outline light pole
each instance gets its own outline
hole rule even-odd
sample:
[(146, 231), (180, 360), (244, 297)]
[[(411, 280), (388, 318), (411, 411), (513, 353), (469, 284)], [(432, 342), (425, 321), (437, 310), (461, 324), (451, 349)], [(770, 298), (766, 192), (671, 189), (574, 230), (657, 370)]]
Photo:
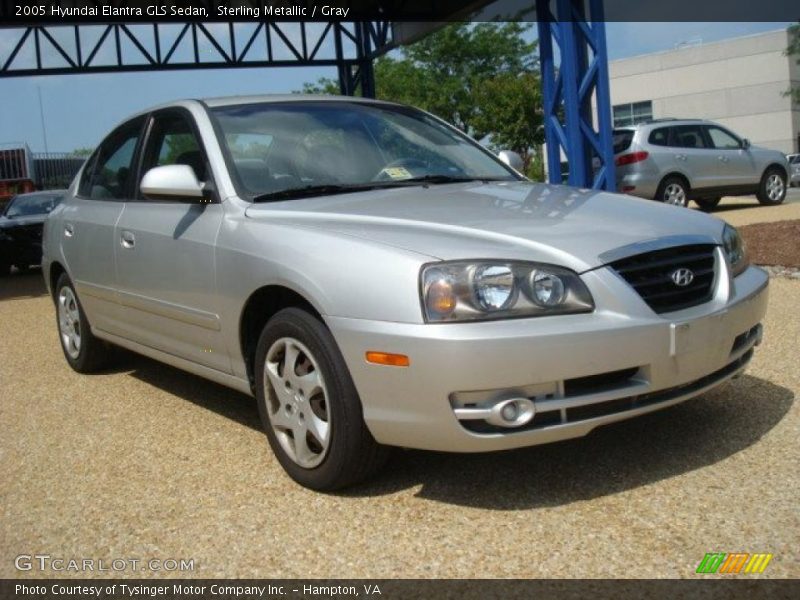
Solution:
[(48, 147), (43, 106), (41, 90), (41, 87), (37, 85), (37, 89), (38, 97), (40, 112), (40, 118), (43, 137), (44, 143), (44, 148), (46, 155), (48, 152)]

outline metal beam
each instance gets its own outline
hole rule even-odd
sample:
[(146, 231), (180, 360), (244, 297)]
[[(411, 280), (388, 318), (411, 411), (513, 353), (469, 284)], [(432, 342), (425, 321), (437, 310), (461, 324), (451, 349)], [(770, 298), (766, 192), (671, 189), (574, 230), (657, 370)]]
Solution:
[(613, 131), (609, 87), (607, 54), (602, 0), (539, 0), (537, 10), (544, 105), (545, 134), (547, 145), (548, 179), (552, 183), (562, 183), (560, 164), (562, 151), (566, 157), (569, 167), (568, 183), (575, 186), (614, 191), (615, 187), (613, 147)]
[(364, 89), (367, 95), (374, 95), (374, 83), (371, 79), (371, 60), (394, 48), (389, 22), (315, 23), (318, 32), (312, 35), (310, 23), (250, 22), (209, 23), (195, 22), (149, 24), (115, 23), (101, 24), (98, 36), (98, 23), (88, 23), (1, 28), (2, 34), (10, 42), (8, 51), (0, 56), (0, 77), (10, 77), (88, 73), (159, 71), (186, 69), (309, 66), (334, 66), (352, 72), (359, 85), (362, 79), (368, 84)]

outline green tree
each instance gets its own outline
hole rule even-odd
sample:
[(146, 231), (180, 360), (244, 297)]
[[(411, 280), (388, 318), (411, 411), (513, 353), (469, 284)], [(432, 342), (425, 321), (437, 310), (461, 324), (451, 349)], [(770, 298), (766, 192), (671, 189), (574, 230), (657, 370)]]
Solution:
[[(508, 23), (451, 24), (407, 47), (400, 57), (384, 56), (375, 61), (376, 94), (378, 98), (413, 105), (433, 113), (478, 139), (488, 137), (491, 147), (511, 149), (522, 155), (527, 167), (533, 157), (532, 150), (543, 142), (540, 82), (535, 42), (527, 42), (522, 35), (530, 28), (528, 23)], [(302, 91), (307, 93), (339, 94), (338, 84), (333, 79), (323, 78), (314, 83), (305, 84)]]
[[(800, 65), (800, 22), (791, 25), (788, 29), (789, 39), (789, 45), (786, 50), (786, 55), (790, 57), (796, 57), (795, 60), (796, 64)], [(800, 86), (794, 86), (787, 91), (786, 94), (792, 96), (794, 102), (800, 104)]]

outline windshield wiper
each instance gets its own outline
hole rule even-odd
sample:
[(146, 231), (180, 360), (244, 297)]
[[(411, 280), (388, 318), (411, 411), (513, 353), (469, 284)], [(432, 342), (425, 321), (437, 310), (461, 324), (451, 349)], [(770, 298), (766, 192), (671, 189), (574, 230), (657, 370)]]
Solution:
[(371, 190), (380, 187), (384, 187), (383, 183), (354, 184), (332, 184), (310, 185), (297, 188), (290, 188), (283, 190), (262, 194), (254, 197), (252, 202), (265, 202), (301, 198), (319, 195), (330, 195)]
[(455, 183), (477, 181), (483, 182), (496, 181), (505, 181), (511, 179), (486, 177), (464, 176), (454, 176), (443, 174), (431, 174), (422, 176), (396, 180), (389, 183), (401, 184), (410, 184), (427, 183), (438, 184)]
[(309, 197), (340, 194), (386, 188), (412, 186), (423, 184), (440, 184), (476, 181), (486, 182), (495, 181), (510, 181), (511, 179), (502, 178), (480, 177), (454, 176), (439, 174), (393, 180), (355, 184), (329, 184), (311, 185), (261, 194), (253, 198), (253, 203), (276, 201)]

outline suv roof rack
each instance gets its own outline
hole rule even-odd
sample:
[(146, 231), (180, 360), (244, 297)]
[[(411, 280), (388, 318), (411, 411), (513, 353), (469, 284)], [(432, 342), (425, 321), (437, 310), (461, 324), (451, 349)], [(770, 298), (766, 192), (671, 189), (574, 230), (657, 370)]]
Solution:
[(652, 119), (642, 122), (642, 124), (647, 124), (663, 122), (680, 121), (701, 121), (704, 119), (692, 118), (682, 118), (666, 117), (664, 118)]

